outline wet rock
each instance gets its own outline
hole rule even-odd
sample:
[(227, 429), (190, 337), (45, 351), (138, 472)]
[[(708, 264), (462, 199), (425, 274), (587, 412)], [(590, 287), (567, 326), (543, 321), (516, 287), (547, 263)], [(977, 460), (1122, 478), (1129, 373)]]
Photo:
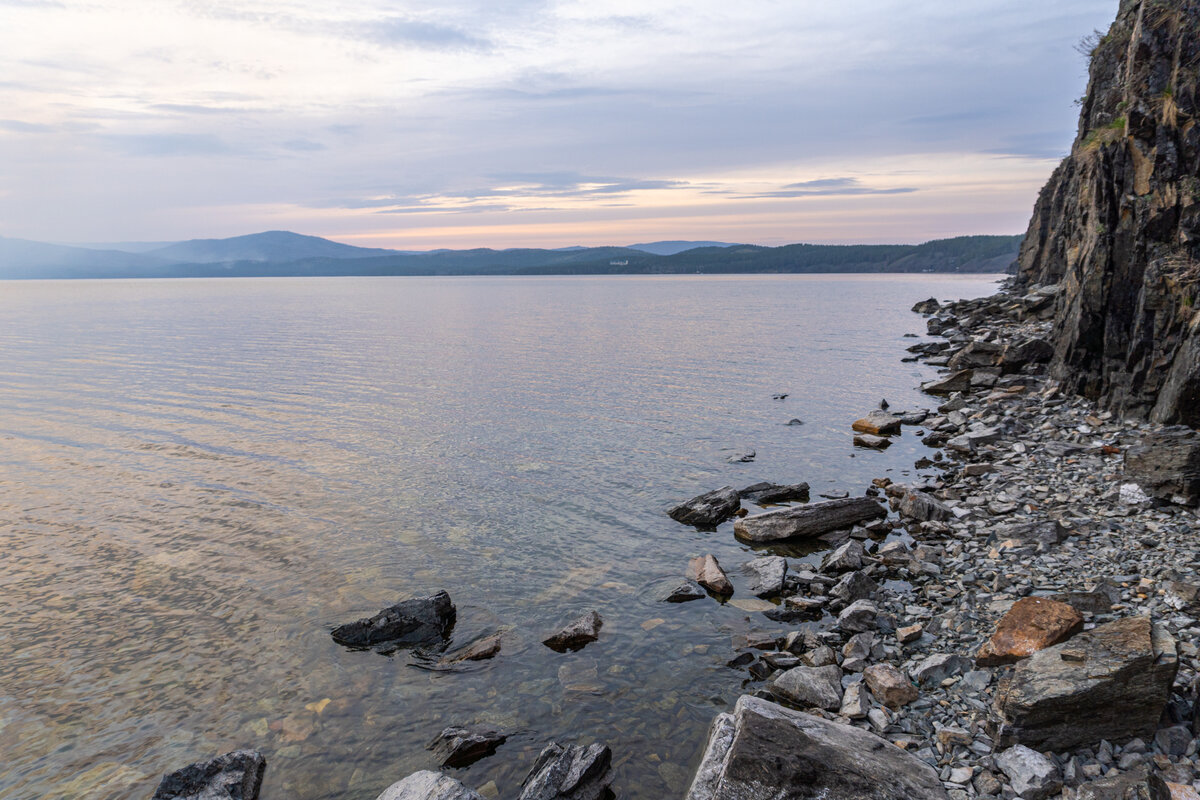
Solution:
[(769, 504), (789, 502), (807, 502), (810, 495), (810, 486), (806, 482), (790, 485), (783, 485), (761, 482), (740, 490), (739, 494), (742, 499), (751, 501), (760, 504)]
[(707, 594), (702, 586), (692, 579), (684, 579), (681, 583), (660, 593), (659, 598), (662, 602), (680, 603), (705, 598)]
[(333, 639), (340, 644), (355, 647), (367, 647), (381, 645), (433, 644), (441, 641), (448, 636), (455, 622), (456, 610), (448, 594), (443, 590), (433, 595), (411, 599), (382, 610), (376, 615), (337, 627), (331, 633)]
[(713, 554), (707, 554), (693, 558), (689, 561), (688, 572), (688, 578), (719, 595), (728, 595), (733, 593), (734, 589), (726, 574)]
[(740, 507), (740, 497), (737, 491), (728, 485), (693, 498), (668, 509), (668, 515), (679, 522), (701, 528), (712, 528), (733, 516)]
[(426, 747), (442, 759), (442, 766), (455, 768), (467, 766), (487, 756), (494, 754), (497, 748), (507, 740), (506, 735), (494, 729), (484, 726), (456, 727), (444, 728)]
[(795, 667), (774, 676), (767, 686), (768, 691), (776, 697), (801, 708), (820, 708), (833, 711), (840, 707), (843, 693), (841, 682), (842, 670), (836, 665), (814, 667), (808, 666)]
[(926, 493), (922, 492), (910, 491), (903, 496), (898, 505), (898, 511), (902, 516), (921, 521), (945, 521), (953, 518), (953, 512), (948, 506)]
[(1148, 435), (1126, 451), (1124, 469), (1126, 479), (1135, 482), (1151, 496), (1187, 505), (1195, 505), (1200, 499), (1200, 437), (1194, 432), (1185, 428), (1172, 428)]
[(597, 743), (584, 747), (551, 743), (542, 751), (522, 785), (522, 791), (518, 800), (598, 800), (606, 794), (610, 781), (609, 770), (612, 755), (610, 749), (605, 745)]
[(603, 623), (601, 616), (594, 610), (590, 610), (574, 620), (562, 629), (544, 640), (543, 644), (559, 652), (573, 651), (580, 649), (589, 643), (597, 640)]
[(1026, 597), (1017, 601), (999, 621), (992, 636), (980, 649), (976, 657), (976, 663), (981, 666), (996, 666), (1015, 662), (1049, 646), (1062, 642), (1083, 628), (1083, 616), (1072, 606), (1043, 597)]
[(753, 696), (741, 696), (733, 714), (721, 714), (713, 722), (706, 750), (685, 800), (818, 800), (915, 800), (947, 800), (947, 795), (936, 772), (925, 763), (883, 739), (858, 728), (789, 709)]
[(882, 410), (872, 412), (865, 417), (859, 419), (852, 423), (852, 429), (857, 432), (878, 436), (894, 435), (900, 433), (902, 422), (900, 417)]
[(1012, 788), (1022, 800), (1041, 800), (1059, 792), (1062, 787), (1062, 777), (1060, 771), (1053, 761), (1040, 753), (1022, 745), (1016, 745), (994, 756), (995, 765), (1009, 778)]
[(973, 370), (968, 369), (952, 373), (948, 376), (922, 384), (921, 389), (927, 393), (948, 395), (957, 392), (964, 392), (971, 389)]
[(1162, 627), (1153, 625), (1148, 617), (1130, 617), (1101, 625), (1066, 642), (1043, 649), (1018, 664), (1011, 677), (1002, 683), (995, 697), (994, 738), (1001, 744), (1021, 743), (1044, 750), (1062, 751), (1103, 741), (1124, 741), (1134, 737), (1152, 738), (1168, 699), (1178, 665), (1174, 640)]
[(788, 569), (787, 559), (777, 556), (765, 556), (750, 561), (742, 564), (742, 571), (749, 577), (748, 586), (750, 592), (756, 596), (765, 598), (777, 595), (782, 592)]
[(461, 651), (446, 659), (451, 663), (456, 663), (468, 661), (477, 661), (490, 659), (501, 653), (502, 643), (502, 635), (496, 634), (484, 638), (469, 645)]
[(161, 780), (152, 800), (258, 800), (266, 762), (262, 754), (256, 751), (239, 750), (226, 754), (205, 762), (198, 762), (166, 775)]
[(734, 531), (738, 538), (753, 542), (765, 542), (783, 540), (791, 538), (811, 538), (875, 518), (886, 516), (886, 511), (874, 500), (868, 497), (856, 497), (782, 509), (746, 517), (735, 522)]
[(891, 441), (883, 437), (870, 434), (859, 434), (854, 437), (853, 442), (856, 446), (879, 450), (885, 449), (891, 445)]
[(884, 663), (867, 666), (863, 672), (863, 678), (874, 697), (881, 703), (890, 708), (897, 709), (918, 699), (919, 692), (902, 672), (892, 665)]
[(746, 463), (753, 462), (757, 456), (755, 450), (743, 453), (739, 453), (730, 456), (726, 459), (728, 463)]
[(484, 800), (481, 796), (453, 778), (431, 771), (419, 771), (390, 786), (379, 795), (375, 800)]
[(916, 303), (912, 308), (912, 312), (923, 314), (931, 314), (935, 313), (940, 309), (940, 305), (936, 298), (931, 297), (926, 300)]

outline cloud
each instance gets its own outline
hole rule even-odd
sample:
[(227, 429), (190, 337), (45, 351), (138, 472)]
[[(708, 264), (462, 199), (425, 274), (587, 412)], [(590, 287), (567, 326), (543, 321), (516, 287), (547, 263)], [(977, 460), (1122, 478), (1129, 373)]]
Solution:
[(494, 189), (460, 193), (459, 196), (514, 195), (564, 197), (580, 197), (619, 194), (642, 190), (657, 190), (681, 188), (688, 185), (687, 181), (613, 177), (589, 176), (571, 172), (537, 173), (496, 173), (493, 178), (512, 187), (505, 189)]
[(199, 156), (227, 155), (235, 151), (216, 135), (207, 134), (162, 133), (164, 134), (108, 134), (98, 137), (103, 141), (126, 155), (153, 157)]
[(470, 34), (456, 27), (400, 17), (389, 17), (362, 23), (353, 23), (337, 26), (344, 34), (388, 47), (411, 46), (430, 49), (487, 51), (493, 48), (493, 43), (486, 39)]
[(32, 134), (53, 132), (53, 127), (42, 124), (30, 123), (19, 120), (5, 119), (0, 119), (0, 130), (6, 131), (11, 133)]
[(789, 184), (776, 191), (750, 195), (741, 195), (742, 199), (785, 198), (794, 198), (816, 196), (896, 195), (915, 192), (919, 190), (913, 187), (878, 188), (863, 185), (857, 178), (842, 177), (838, 178), (821, 179)]
[(314, 152), (326, 150), (326, 146), (319, 142), (305, 139), (291, 139), (281, 143), (280, 146), (284, 149), (296, 152)]

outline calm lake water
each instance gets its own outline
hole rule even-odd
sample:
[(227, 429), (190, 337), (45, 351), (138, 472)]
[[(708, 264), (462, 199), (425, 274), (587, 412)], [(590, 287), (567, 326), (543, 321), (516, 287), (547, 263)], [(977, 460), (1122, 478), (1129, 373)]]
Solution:
[[(510, 799), (546, 742), (607, 742), (614, 751), (614, 789), (620, 798), (681, 797), (713, 717), (738, 697), (746, 673), (727, 668), (736, 636), (755, 629), (783, 629), (750, 604), (737, 566), (754, 555), (725, 526), (708, 534), (677, 524), (662, 511), (670, 503), (725, 484), (809, 481), (815, 490), (861, 493), (872, 477), (906, 475), (925, 449), (909, 429), (887, 452), (855, 450), (849, 424), (886, 397), (894, 409), (932, 404), (913, 389), (931, 368), (899, 361), (924, 322), (908, 310), (918, 299), (974, 297), (992, 292), (994, 276), (675, 276), (665, 277), (282, 279), (0, 283), (0, 796), (9, 799), (150, 797), (162, 772), (238, 747), (259, 748), (268, 756), (265, 800), (372, 799), (389, 783), (436, 763), (424, 746), (443, 726), (480, 721), (512, 734), (495, 756), (453, 773), (467, 784)], [(452, 648), (503, 631), (502, 655), (455, 671), (429, 671), (406, 650), (390, 656), (342, 649), (328, 635), (333, 626), (443, 587), (459, 606)], [(704, 551), (716, 554), (739, 589), (731, 602), (656, 603), (652, 588)], [(553, 653), (539, 641), (572, 616), (593, 607), (606, 621), (599, 641), (574, 654)], [(756, 450), (754, 463), (727, 463), (731, 453)]]

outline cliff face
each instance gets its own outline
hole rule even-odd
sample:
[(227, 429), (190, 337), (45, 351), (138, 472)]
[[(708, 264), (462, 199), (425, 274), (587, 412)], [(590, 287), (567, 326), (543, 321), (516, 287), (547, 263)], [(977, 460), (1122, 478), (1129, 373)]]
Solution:
[(1068, 387), (1124, 415), (1200, 427), (1200, 234), (1200, 0), (1123, 0), (1112, 28), (1094, 44), (1089, 84), (1073, 149), (1041, 191), (1018, 261), (1018, 281), (1025, 285), (1061, 283), (1054, 330), (1052, 374)]

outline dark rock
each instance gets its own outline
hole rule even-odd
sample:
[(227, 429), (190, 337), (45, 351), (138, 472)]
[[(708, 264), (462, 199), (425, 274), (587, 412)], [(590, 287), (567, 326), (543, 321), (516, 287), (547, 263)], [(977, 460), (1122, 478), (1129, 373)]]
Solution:
[(161, 780), (152, 800), (258, 800), (266, 762), (262, 754), (256, 751), (241, 750), (225, 754), (206, 762), (198, 762), (166, 775)]
[(667, 589), (660, 594), (660, 601), (665, 602), (680, 603), (705, 598), (707, 594), (703, 587), (693, 580), (685, 579), (675, 587)]
[(923, 314), (931, 314), (935, 313), (940, 309), (940, 305), (936, 298), (931, 297), (926, 300), (916, 303), (912, 308), (912, 312)]
[(1076, 800), (1172, 800), (1173, 796), (1168, 786), (1159, 776), (1148, 774), (1146, 768), (1137, 768), (1128, 773), (1091, 781), (1078, 787), (1075, 796)]
[(1016, 745), (994, 756), (995, 765), (1006, 774), (1014, 791), (1021, 800), (1041, 800), (1059, 792), (1062, 787), (1062, 775), (1057, 765), (1047, 757), (1036, 751), (1022, 745)]
[(920, 521), (945, 521), (953, 518), (953, 511), (942, 502), (924, 492), (909, 491), (905, 494), (898, 503), (897, 510), (902, 516)]
[(605, 745), (597, 743), (584, 747), (551, 743), (541, 752), (523, 783), (519, 800), (597, 800), (606, 795), (610, 781), (609, 772), (612, 755), (610, 749)]
[(859, 434), (853, 437), (853, 443), (857, 446), (877, 450), (885, 449), (891, 445), (891, 441), (887, 438), (870, 434)]
[(1046, 340), (1034, 338), (1008, 345), (1004, 350), (999, 362), (999, 364), (1004, 372), (1014, 372), (1029, 364), (1039, 364), (1049, 362), (1054, 354), (1054, 347)]
[(810, 487), (808, 483), (802, 483), (791, 485), (781, 485), (763, 482), (747, 487), (739, 492), (740, 498), (762, 504), (790, 502), (807, 502), (809, 498)]
[(830, 595), (847, 605), (859, 600), (872, 598), (878, 590), (878, 584), (862, 571), (855, 571), (844, 576), (830, 589)]
[(383, 610), (374, 616), (336, 627), (331, 633), (334, 640), (340, 644), (355, 647), (366, 647), (381, 645), (433, 644), (444, 640), (449, 634), (455, 622), (456, 609), (446, 591), (440, 591), (433, 595), (406, 600)]
[(742, 564), (742, 571), (749, 577), (748, 588), (751, 593), (759, 597), (769, 597), (777, 595), (782, 592), (788, 568), (787, 559), (777, 556), (764, 556)]
[(1200, 499), (1200, 437), (1188, 430), (1175, 428), (1149, 435), (1125, 452), (1125, 476), (1127, 480), (1135, 482), (1152, 497), (1194, 506)]
[(783, 707), (752, 696), (740, 697), (733, 714), (718, 714), (710, 730), (707, 747), (685, 800), (916, 800), (947, 800), (947, 795), (936, 772), (925, 763), (883, 739), (861, 729)]
[(864, 551), (862, 543), (854, 538), (843, 544), (823, 558), (821, 568), (822, 572), (830, 574), (860, 569), (863, 565)]
[(1002, 345), (992, 342), (972, 341), (952, 356), (947, 365), (949, 369), (956, 371), (973, 368), (994, 366), (998, 364), (1004, 349)]
[(919, 684), (923, 686), (938, 686), (946, 679), (963, 674), (972, 668), (972, 660), (963, 656), (948, 654), (935, 654), (927, 657), (911, 670), (911, 676)]
[(669, 509), (667, 515), (681, 523), (703, 528), (715, 527), (735, 514), (740, 507), (740, 495), (729, 485), (703, 494)]
[(447, 776), (431, 771), (419, 771), (390, 786), (379, 795), (375, 800), (484, 800), (480, 795), (464, 786), (461, 782)]
[(922, 384), (922, 390), (930, 394), (950, 394), (956, 392), (963, 392), (971, 389), (973, 370), (963, 370), (939, 379)]
[(738, 453), (730, 456), (726, 459), (728, 463), (749, 463), (754, 461), (756, 457), (756, 450), (743, 453)]
[(1111, 610), (1112, 602), (1106, 593), (1098, 591), (1087, 592), (1083, 591), (1072, 591), (1049, 595), (1049, 599), (1067, 604), (1082, 613), (1101, 614), (1107, 613)]
[(996, 695), (993, 737), (1002, 746), (1018, 742), (1042, 750), (1063, 751), (1107, 740), (1117, 742), (1135, 737), (1152, 738), (1162, 712), (1167, 703), (1178, 665), (1174, 639), (1161, 627), (1152, 625), (1149, 617), (1129, 617), (1080, 633), (1066, 642), (1039, 651), (1017, 665), (1011, 677), (1001, 683)]
[(444, 729), (426, 746), (442, 759), (442, 766), (455, 768), (467, 766), (487, 756), (494, 754), (497, 748), (507, 740), (506, 735), (492, 728), (482, 726), (450, 727)]
[(591, 610), (574, 620), (561, 630), (542, 641), (548, 647), (559, 652), (579, 650), (587, 644), (597, 640), (603, 623), (602, 618), (595, 610)]
[(501, 652), (502, 644), (502, 635), (494, 634), (471, 644), (445, 659), (445, 663), (459, 663), (467, 661), (478, 661), (492, 659)]
[(802, 506), (798, 506), (746, 517), (735, 522), (734, 531), (737, 537), (747, 541), (760, 542), (774, 541), (800, 537), (816, 537), (833, 530), (846, 528), (869, 519), (886, 516), (886, 511), (873, 499), (866, 497), (856, 497)]

